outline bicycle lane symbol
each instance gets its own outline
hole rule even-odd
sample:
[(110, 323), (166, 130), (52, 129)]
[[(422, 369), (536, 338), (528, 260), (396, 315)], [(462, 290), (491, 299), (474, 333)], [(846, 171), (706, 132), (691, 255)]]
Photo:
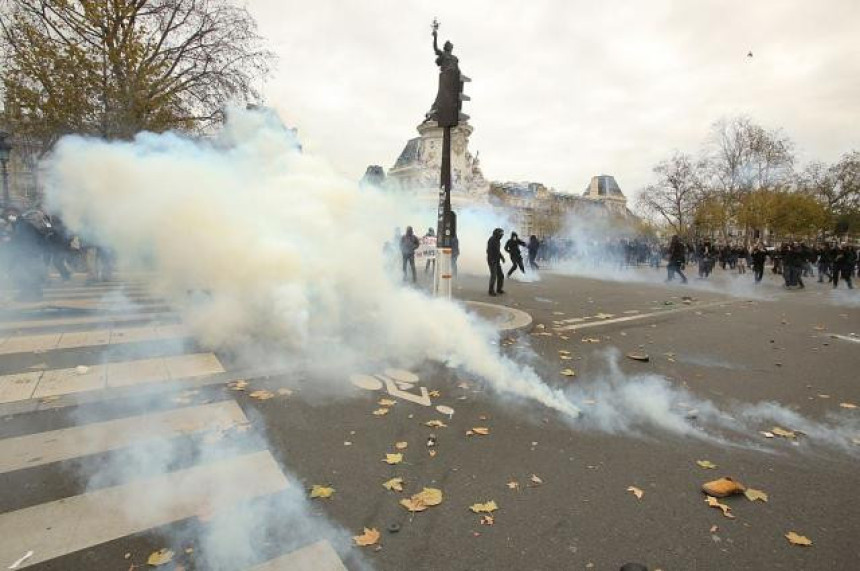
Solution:
[(396, 369), (386, 369), (384, 373), (371, 375), (365, 374), (355, 374), (350, 377), (351, 383), (357, 387), (365, 390), (376, 391), (385, 388), (390, 396), (408, 401), (423, 406), (428, 407), (432, 405), (429, 392), (425, 386), (417, 387), (418, 394), (409, 391), (415, 389), (420, 377), (409, 371)]

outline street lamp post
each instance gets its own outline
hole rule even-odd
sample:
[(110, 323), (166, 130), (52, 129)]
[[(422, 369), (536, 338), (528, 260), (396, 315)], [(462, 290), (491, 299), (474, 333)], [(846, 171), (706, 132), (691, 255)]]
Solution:
[(462, 102), (469, 99), (463, 92), (463, 84), (471, 80), (460, 73), (458, 58), (453, 55), (453, 45), (449, 42), (445, 42), (443, 49), (439, 49), (437, 39), (439, 24), (434, 18), (432, 29), (434, 51), (437, 57), (436, 62), (440, 69), (438, 91), (433, 107), (428, 115), (428, 119), (434, 119), (439, 127), (443, 128), (443, 141), (437, 226), (436, 272), (434, 284), (434, 291), (437, 296), (451, 298), (453, 273), (452, 260), (452, 248), (456, 239), (456, 216), (451, 207), (451, 130), (458, 125), (461, 118), (468, 120), (468, 116), (461, 114)]
[(0, 131), (0, 166), (2, 166), (2, 174), (3, 196), (4, 207), (8, 207), (11, 201), (10, 199), (8, 175), (8, 162), (11, 154), (12, 146), (9, 140), (11, 136), (6, 132)]

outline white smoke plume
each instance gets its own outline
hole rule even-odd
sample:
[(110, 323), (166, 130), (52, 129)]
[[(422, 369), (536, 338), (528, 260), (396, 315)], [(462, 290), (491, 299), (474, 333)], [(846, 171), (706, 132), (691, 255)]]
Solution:
[[(501, 357), (489, 342), (496, 334), (470, 317), (457, 305), (399, 285), (399, 274), (386, 273), (382, 247), (396, 225), (404, 229), (413, 213), (394, 197), (359, 185), (336, 174), (322, 159), (300, 152), (295, 137), (269, 114), (233, 109), (223, 131), (213, 140), (200, 143), (171, 134), (140, 134), (133, 142), (109, 142), (71, 137), (60, 142), (49, 162), (48, 205), (85, 238), (114, 248), (119, 259), (152, 269), (162, 293), (185, 311), (185, 318), (205, 345), (218, 348), (246, 345), (276, 347), (279, 360), (310, 369), (357, 371), (374, 362), (393, 361), (410, 366), (429, 358), (462, 367), (466, 372), (485, 378), (499, 391), (534, 399), (564, 413), (575, 414), (575, 407), (557, 391), (549, 388), (534, 374)], [(468, 240), (486, 239), (488, 233)], [(413, 224), (419, 236), (422, 225)]]

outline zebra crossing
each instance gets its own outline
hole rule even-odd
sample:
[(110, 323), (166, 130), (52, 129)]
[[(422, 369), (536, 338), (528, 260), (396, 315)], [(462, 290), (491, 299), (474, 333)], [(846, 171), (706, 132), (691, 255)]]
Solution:
[[(234, 508), (256, 502), (269, 503), (294, 488), (238, 403), (228, 393), (215, 386), (198, 398), (142, 399), (140, 406), (114, 406), (97, 398), (112, 391), (162, 387), (171, 396), (196, 380), (230, 375), (217, 355), (198, 349), (176, 313), (162, 310), (164, 301), (149, 295), (141, 282), (117, 282), (92, 286), (72, 285), (46, 289), (47, 304), (5, 304), (0, 310), (0, 419), (0, 490), (10, 495), (0, 501), (0, 565), (6, 568), (127, 569), (129, 562), (111, 560), (110, 549), (127, 541), (145, 542), (196, 520), (203, 530), (213, 516), (229, 518)], [(331, 542), (315, 540), (282, 553), (264, 553), (264, 559), (243, 567), (257, 571), (342, 570), (347, 569)], [(9, 415), (7, 407), (62, 397), (72, 399), (66, 407)], [(134, 290), (135, 305), (117, 314), (101, 301), (111, 296), (123, 297)], [(73, 400), (80, 395), (96, 396), (83, 414)], [(88, 355), (87, 365), (68, 366), (70, 357)], [(194, 454), (179, 453), (192, 443)], [(303, 522), (286, 522), (287, 527), (298, 528)], [(108, 472), (108, 479), (92, 478)]]

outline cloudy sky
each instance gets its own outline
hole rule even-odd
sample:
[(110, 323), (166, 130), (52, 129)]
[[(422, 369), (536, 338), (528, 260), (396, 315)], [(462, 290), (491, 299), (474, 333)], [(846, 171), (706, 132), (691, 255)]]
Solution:
[(434, 16), (441, 21), (440, 42), (450, 38), (464, 73), (472, 78), (466, 110), (475, 129), (469, 148), (480, 151), (484, 173), (491, 180), (535, 180), (565, 191), (582, 191), (593, 174), (612, 173), (629, 197), (649, 181), (652, 165), (675, 150), (698, 151), (715, 119), (745, 113), (766, 127), (781, 127), (796, 142), (801, 160), (836, 160), (845, 150), (860, 148), (860, 0), (586, 0), (246, 0), (279, 62), (264, 88), (266, 102), (277, 109), (288, 124), (298, 127), (306, 148), (327, 157), (345, 175), (358, 179), (370, 163), (390, 168), (435, 97), (437, 78), (429, 26)]

